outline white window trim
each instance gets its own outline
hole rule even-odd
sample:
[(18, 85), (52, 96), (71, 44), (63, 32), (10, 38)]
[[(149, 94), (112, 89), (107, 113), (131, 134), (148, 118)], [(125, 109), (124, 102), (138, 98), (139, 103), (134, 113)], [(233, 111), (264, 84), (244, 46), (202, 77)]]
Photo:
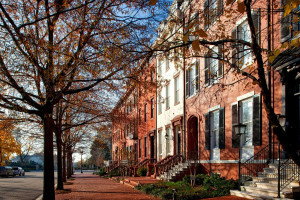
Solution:
[(212, 112), (217, 110), (221, 108), (220, 104), (218, 105), (217, 105), (213, 107), (209, 108), (208, 112)]
[[(253, 91), (250, 92), (245, 94), (237, 97), (237, 101), (241, 101), (249, 98), (254, 96), (255, 94), (255, 92)], [(234, 104), (233, 102), (232, 106)]]

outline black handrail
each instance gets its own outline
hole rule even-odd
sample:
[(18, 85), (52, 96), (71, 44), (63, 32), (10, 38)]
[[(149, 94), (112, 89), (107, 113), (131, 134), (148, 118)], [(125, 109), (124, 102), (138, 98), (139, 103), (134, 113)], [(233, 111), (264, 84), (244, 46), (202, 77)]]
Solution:
[(258, 152), (254, 155), (245, 161), (241, 161), (240, 168), (240, 182), (243, 183), (249, 179), (251, 177), (256, 177), (258, 176), (258, 172), (262, 172), (264, 168), (266, 168), (268, 165), (270, 161), (269, 154), (269, 144), (264, 147)]
[(297, 179), (299, 179), (299, 167), (292, 159), (288, 159), (282, 163), (279, 163), (279, 167), (278, 182), (279, 185), (278, 186), (279, 191), (278, 192), (278, 197), (280, 197), (280, 191), (281, 191), (287, 187), (290, 183)]

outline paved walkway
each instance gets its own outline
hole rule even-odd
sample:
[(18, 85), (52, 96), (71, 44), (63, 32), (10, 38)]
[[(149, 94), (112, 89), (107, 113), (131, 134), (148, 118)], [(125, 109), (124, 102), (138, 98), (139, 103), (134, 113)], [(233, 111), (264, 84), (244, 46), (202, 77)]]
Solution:
[[(56, 191), (56, 200), (159, 200), (159, 199), (142, 193), (126, 185), (119, 183), (111, 181), (113, 180), (106, 179), (90, 173), (85, 173), (81, 174), (75, 174), (71, 180), (68, 180), (68, 183), (64, 185), (65, 191)], [(227, 197), (222, 197), (207, 199), (208, 200), (245, 200), (247, 199), (233, 196), (225, 196)]]
[(144, 194), (125, 185), (118, 183), (112, 181), (95, 175), (85, 173), (83, 174), (75, 174), (72, 180), (69, 180), (67, 184), (63, 186), (67, 191), (56, 191), (56, 200), (99, 200), (97, 199), (106, 200), (158, 200), (157, 198)]

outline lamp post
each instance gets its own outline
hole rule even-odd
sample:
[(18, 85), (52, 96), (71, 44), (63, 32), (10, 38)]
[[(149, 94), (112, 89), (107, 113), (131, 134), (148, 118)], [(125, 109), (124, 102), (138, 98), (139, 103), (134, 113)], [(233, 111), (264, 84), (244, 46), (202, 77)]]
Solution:
[(239, 169), (239, 186), (241, 183), (241, 144), (242, 144), (241, 140), (241, 136), (245, 134), (247, 125), (240, 123), (233, 125), (234, 130), (235, 134), (236, 135), (240, 138), (239, 151), (239, 163), (238, 161), (239, 167), (238, 165)]
[(81, 148), (80, 152), (81, 156), (81, 173), (83, 173), (82, 168), (82, 160), (83, 150)]

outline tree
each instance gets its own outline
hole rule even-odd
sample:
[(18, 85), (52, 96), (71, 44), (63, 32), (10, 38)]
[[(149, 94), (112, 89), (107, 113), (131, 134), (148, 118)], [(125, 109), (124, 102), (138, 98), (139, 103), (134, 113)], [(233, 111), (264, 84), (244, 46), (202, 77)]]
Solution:
[[(73, 95), (97, 87), (101, 92), (101, 83), (107, 84), (114, 79), (123, 79), (131, 75), (135, 69), (133, 63), (143, 55), (134, 50), (137, 46), (140, 50), (145, 47), (138, 45), (149, 41), (150, 34), (144, 28), (151, 28), (152, 24), (139, 23), (139, 13), (144, 12), (142, 19), (149, 18), (145, 16), (149, 1), (108, 1), (92, 0), (88, 1), (74, 0), (68, 1), (64, 0), (22, 1), (13, 0), (0, 2), (0, 22), (2, 39), (1, 46), (3, 50), (0, 54), (0, 68), (1, 72), (0, 79), (2, 90), (0, 94), (0, 107), (29, 115), (37, 116), (43, 124), (44, 136), (44, 178), (43, 199), (55, 199), (54, 191), (53, 158), (53, 138), (54, 126), (53, 115), (54, 107), (65, 95)], [(120, 46), (130, 49), (132, 53), (121, 51)]]
[[(281, 52), (287, 49), (296, 50), (300, 45), (300, 40), (296, 37), (292, 40), (281, 44), (274, 40), (271, 45), (272, 30), (280, 30), (279, 25), (281, 21), (280, 14), (281, 11), (284, 18), (293, 12), (297, 13), (287, 29), (293, 30), (299, 23), (299, 16), (296, 9), (299, 7), (299, 1), (295, 0), (286, 1), (285, 6), (280, 8), (280, 1), (269, 1), (265, 2), (261, 1), (244, 0), (240, 1), (226, 0), (224, 7), (219, 5), (211, 12), (207, 11), (208, 6), (206, 1), (198, 1), (199, 5), (191, 1), (186, 2), (185, 13), (181, 15), (172, 16), (170, 22), (176, 24), (176, 29), (175, 34), (163, 35), (156, 42), (152, 51), (165, 52), (175, 51), (175, 55), (173, 59), (178, 60), (183, 57), (184, 59), (192, 57), (211, 58), (215, 59), (224, 64), (224, 76), (230, 73), (236, 74), (236, 78), (229, 83), (221, 82), (215, 85), (219, 85), (219, 91), (223, 91), (225, 87), (232, 85), (240, 81), (250, 80), (250, 84), (256, 85), (260, 88), (262, 96), (264, 108), (266, 112), (269, 123), (283, 148), (295, 162), (300, 166), (300, 148), (299, 144), (298, 133), (292, 134), (288, 134), (280, 125), (279, 121), (272, 105), (271, 89), (268, 80), (270, 80), (271, 64)], [(250, 38), (238, 38), (232, 31), (237, 19), (240, 18), (246, 14), (246, 19), (250, 33)], [(246, 68), (242, 68), (242, 58), (246, 57), (249, 52), (254, 55), (254, 63)], [(257, 16), (255, 12), (268, 21), (267, 28), (259, 32), (257, 20)], [(290, 50), (286, 57), (299, 57), (299, 53), (294, 54)], [(275, 13), (279, 20), (271, 21), (270, 17)], [(215, 47), (222, 46), (222, 50), (216, 53)], [(208, 71), (209, 76), (215, 76), (214, 72)], [(259, 38), (264, 34), (266, 38)], [(191, 46), (192, 50), (186, 48)], [(273, 44), (276, 48), (271, 48)], [(264, 43), (260, 41), (269, 41)], [(215, 21), (217, 25), (214, 27)]]
[(111, 157), (110, 153), (110, 149), (108, 145), (107, 139), (100, 135), (97, 135), (94, 140), (91, 146), (90, 150), (91, 158), (90, 158), (92, 163), (96, 165), (96, 167), (103, 166), (104, 159), (105, 160), (109, 160)]
[(0, 163), (1, 166), (5, 165), (5, 162), (9, 160), (12, 154), (16, 153), (20, 153), (20, 145), (13, 136), (12, 133), (14, 125), (12, 121), (10, 120), (1, 120), (0, 127), (0, 154), (1, 158)]

